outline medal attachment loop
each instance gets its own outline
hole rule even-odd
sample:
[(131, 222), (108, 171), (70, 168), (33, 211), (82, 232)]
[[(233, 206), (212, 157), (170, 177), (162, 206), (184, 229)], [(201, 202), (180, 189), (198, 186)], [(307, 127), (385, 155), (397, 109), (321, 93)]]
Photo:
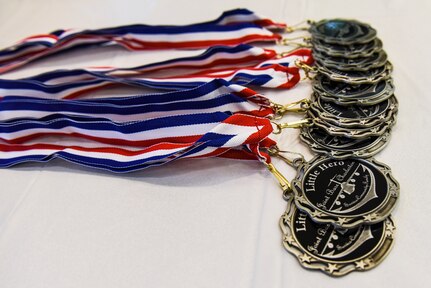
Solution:
[[(295, 169), (306, 162), (304, 157), (301, 153), (284, 150), (280, 150), (277, 146), (274, 146), (267, 150), (271, 156), (274, 156), (279, 158), (285, 162), (287, 164)], [(283, 154), (284, 154), (292, 155), (297, 156), (292, 158), (284, 156)]]
[[(300, 36), (299, 37), (287, 38), (283, 38), (277, 41), (278, 46), (279, 45), (286, 46), (294, 46), (297, 48), (312, 48), (311, 42), (311, 38), (310, 37)], [(292, 51), (283, 52), (279, 54), (279, 57), (283, 57), (286, 56), (294, 50), (290, 50)], [(301, 41), (296, 41), (299, 40)]]
[(283, 191), (283, 198), (286, 198), (292, 192), (292, 188), (290, 183), (275, 166), (271, 163), (265, 165), (267, 166), (267, 167), (270, 172), (272, 173), (279, 183), (279, 184)]
[(308, 119), (304, 119), (297, 121), (295, 121), (287, 123), (279, 123), (273, 122), (271, 123), (275, 125), (275, 128), (273, 132), (271, 133), (275, 134), (279, 134), (281, 133), (283, 129), (290, 128), (301, 128), (308, 127), (312, 125), (312, 121), (311, 120), (307, 118)]
[[(279, 158), (290, 166), (296, 169), (298, 167), (302, 164), (305, 163), (305, 159), (303, 155), (299, 153), (281, 150), (277, 146), (273, 146), (267, 150), (270, 155), (274, 156)], [(290, 183), (278, 169), (271, 163), (266, 165), (268, 169), (275, 177), (278, 180), (279, 184), (283, 191), (283, 198), (287, 201), (290, 197), (293, 191)], [(289, 154), (298, 156), (294, 158), (290, 158), (281, 154)]]
[(307, 98), (305, 98), (294, 102), (283, 105), (277, 103), (271, 102), (271, 105), (274, 110), (274, 115), (273, 119), (278, 120), (282, 118), (286, 113), (303, 113), (307, 112), (310, 107), (310, 100)]
[(313, 21), (311, 20), (304, 20), (294, 25), (286, 27), (284, 31), (286, 33), (291, 33), (297, 31), (308, 31), (310, 27), (311, 24), (313, 24)]
[(303, 62), (298, 59), (298, 60), (295, 61), (295, 65), (299, 68), (303, 70), (305, 74), (306, 79), (312, 80), (315, 78), (310, 75), (312, 73), (315, 73), (319, 70), (317, 69), (319, 68), (310, 66), (309, 65)]

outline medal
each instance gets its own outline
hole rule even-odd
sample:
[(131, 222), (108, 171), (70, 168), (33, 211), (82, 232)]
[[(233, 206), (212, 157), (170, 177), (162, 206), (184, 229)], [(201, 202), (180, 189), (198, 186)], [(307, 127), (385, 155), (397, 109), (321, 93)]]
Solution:
[(382, 221), (388, 216), (395, 206), (399, 193), (399, 185), (392, 175), (389, 167), (372, 159), (353, 158), (335, 159), (325, 156), (317, 156), (310, 161), (298, 165), (296, 178), (292, 182), (292, 187), (295, 197), (295, 203), (300, 210), (307, 212), (311, 218), (320, 223), (331, 223), (339, 227), (350, 228), (366, 223), (368, 224)]
[(321, 128), (331, 135), (336, 136), (351, 137), (349, 138), (361, 139), (374, 136), (379, 136), (383, 134), (391, 128), (396, 122), (396, 117), (395, 119), (396, 114), (393, 114), (389, 120), (380, 124), (376, 125), (372, 127), (350, 127), (348, 128), (339, 126), (325, 121), (320, 118), (310, 110), (309, 110), (308, 114), (312, 120), (313, 124)]
[(331, 67), (323, 66), (317, 66), (318, 72), (329, 78), (334, 81), (342, 82), (347, 83), (352, 85), (367, 84), (373, 84), (378, 82), (389, 78), (391, 74), (393, 68), (391, 63), (387, 62), (385, 65), (365, 71), (343, 71), (339, 69)]
[(369, 25), (355, 20), (337, 19), (332, 19), (328, 20), (322, 20), (311, 24), (309, 31), (313, 39), (317, 39), (326, 43), (336, 44), (343, 45), (360, 44), (367, 43), (373, 40), (376, 36), (376, 30)]
[(368, 106), (350, 105), (346, 106), (338, 105), (332, 102), (327, 102), (315, 96), (311, 104), (308, 115), (314, 125), (322, 129), (331, 136), (339, 136), (358, 139), (363, 139), (372, 136), (381, 136), (395, 124), (398, 104), (394, 96), (380, 103)]
[(340, 45), (338, 44), (326, 43), (320, 40), (316, 39), (310, 40), (313, 47), (313, 51), (317, 51), (325, 55), (325, 54), (334, 57), (354, 58), (359, 57), (366, 57), (370, 56), (376, 52), (380, 51), (382, 48), (382, 41), (376, 37), (375, 39), (367, 43), (363, 44)]
[(322, 120), (335, 125), (343, 127), (373, 127), (383, 123), (389, 121), (397, 110), (398, 103), (394, 95), (386, 100), (377, 104), (367, 106), (351, 105), (338, 105), (332, 102), (323, 100), (319, 97), (313, 101), (309, 108), (318, 115), (318, 117)]
[(316, 65), (319, 67), (329, 67), (338, 69), (344, 71), (367, 71), (371, 69), (380, 67), (384, 65), (387, 60), (387, 56), (383, 49), (368, 56), (352, 58), (337, 57), (326, 55), (323, 53), (316, 51), (313, 52), (313, 56), (316, 61)]
[(306, 126), (301, 129), (300, 138), (301, 140), (310, 147), (310, 149), (317, 153), (326, 154), (333, 158), (340, 159), (353, 156), (356, 157), (368, 158), (373, 156), (382, 150), (388, 142), (390, 135), (390, 129), (380, 136), (368, 137), (364, 139), (356, 139), (347, 137), (335, 136), (330, 135), (325, 131), (318, 127), (312, 127)]
[(323, 100), (333, 102), (340, 105), (362, 105), (364, 106), (376, 104), (385, 100), (392, 96), (394, 92), (394, 86), (391, 78), (374, 83), (368, 84), (351, 85), (347, 83), (334, 81), (327, 77), (322, 75), (317, 75), (313, 82), (313, 89), (319, 96)]
[[(275, 169), (272, 164), (267, 167), (278, 180), (283, 191), (284, 199), (290, 199), (292, 194), (296, 207), (310, 216), (313, 221), (320, 223), (328, 223), (339, 228), (352, 228), (364, 224), (372, 224), (382, 221), (389, 216), (397, 201), (399, 194), (399, 185), (392, 175), (390, 168), (372, 158), (366, 159), (355, 157), (347, 157), (340, 159), (334, 158), (329, 155), (318, 155), (308, 162), (304, 160), (303, 156), (299, 154), (280, 150), (275, 146), (268, 150), (270, 155), (278, 157), (297, 170), (297, 175), (291, 183)], [(294, 159), (290, 159), (284, 156), (285, 153), (300, 155), (301, 156)]]
[(287, 206), (287, 210), (280, 220), (280, 226), (283, 233), (283, 244), (287, 251), (296, 256), (300, 264), (306, 268), (320, 270), (332, 276), (342, 276), (353, 271), (363, 271), (371, 269), (378, 265), (387, 255), (393, 246), (395, 227), (390, 216), (383, 221), (372, 225), (362, 225), (355, 228), (347, 229), (337, 229), (330, 224), (316, 223), (306, 214), (297, 209), (293, 201), (289, 200)]

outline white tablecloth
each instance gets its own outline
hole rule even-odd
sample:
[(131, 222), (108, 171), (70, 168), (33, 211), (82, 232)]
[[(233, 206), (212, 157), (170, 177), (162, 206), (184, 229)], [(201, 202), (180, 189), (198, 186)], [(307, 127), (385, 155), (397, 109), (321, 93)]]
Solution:
[[(332, 17), (357, 18), (375, 27), (395, 68), (394, 77), (400, 108), (398, 120), (390, 144), (375, 158), (390, 165), (401, 186), (401, 198), (394, 215), (398, 228), (394, 249), (383, 263), (374, 270), (363, 273), (353, 273), (341, 279), (331, 278), (319, 272), (308, 271), (300, 267), (297, 260), (282, 248), (278, 221), (285, 208), (280, 189), (272, 176), (258, 163), (216, 159), (181, 161), (165, 166), (122, 176), (96, 171), (59, 161), (44, 165), (30, 164), (0, 171), (0, 288), (75, 287), (107, 288), (158, 287), (308, 287), (424, 287), (431, 280), (429, 240), (431, 236), (429, 222), (431, 198), (428, 184), (430, 155), (430, 117), (431, 113), (430, 82), (430, 2), (415, 0), (302, 1), (298, 0), (236, 1), (144, 1), (84, 0), (62, 1), (34, 0), (0, 0), (0, 46), (5, 47), (26, 36), (68, 27), (93, 28), (133, 23), (164, 24), (181, 24), (215, 19), (223, 10), (245, 7), (271, 18), (293, 24), (306, 19), (319, 19)], [(189, 51), (174, 51), (130, 53), (118, 47), (72, 52), (37, 62), (4, 77), (24, 76), (52, 69), (102, 65), (131, 66), (182, 55), (196, 54)], [(298, 131), (292, 130), (284, 133), (278, 140), (284, 149), (304, 153), (309, 160), (313, 154), (298, 139)], [(269, 96), (284, 103), (310, 95), (310, 84), (305, 82), (289, 92), (268, 92)], [(277, 162), (289, 179), (295, 175), (294, 170)]]

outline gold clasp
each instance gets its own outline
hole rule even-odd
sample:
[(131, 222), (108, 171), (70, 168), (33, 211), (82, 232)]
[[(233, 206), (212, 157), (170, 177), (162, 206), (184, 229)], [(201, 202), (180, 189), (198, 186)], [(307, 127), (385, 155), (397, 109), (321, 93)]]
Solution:
[[(310, 37), (300, 36), (292, 38), (283, 38), (278, 41), (277, 44), (287, 46), (307, 47), (312, 47), (310, 43), (311, 39)], [(291, 53), (289, 52), (285, 52), (282, 54)], [(303, 40), (299, 42), (295, 40)]]
[(284, 105), (279, 104), (271, 102), (271, 104), (273, 107), (275, 116), (274, 119), (281, 119), (285, 114), (290, 112), (295, 113), (306, 113), (310, 106), (310, 100), (306, 98), (300, 100)]
[(266, 164), (267, 167), (270, 172), (274, 175), (283, 191), (283, 194), (290, 193), (292, 190), (290, 182), (283, 176), (279, 170), (275, 168), (275, 167), (271, 162), (270, 164)]
[[(278, 41), (277, 44), (279, 45), (286, 46), (290, 46), (294, 47), (294, 48), (287, 51), (281, 53), (277, 55), (278, 58), (282, 58), (287, 56), (294, 51), (300, 48), (311, 48), (312, 46), (310, 43), (311, 39), (310, 37), (300, 36), (301, 37), (288, 38), (284, 38)], [(295, 41), (297, 40), (303, 40), (301, 41)]]
[(285, 112), (304, 113), (309, 109), (310, 105), (310, 99), (306, 98), (305, 98), (294, 102), (293, 102), (284, 106)]
[[(306, 162), (304, 156), (300, 153), (283, 150), (281, 150), (276, 146), (269, 148), (268, 152), (271, 156), (275, 156), (281, 159), (290, 166), (294, 167), (294, 168), (298, 167), (298, 165)], [(298, 156), (298, 157), (291, 159), (281, 154), (289, 154)]]
[[(305, 162), (304, 156), (302, 154), (293, 152), (280, 150), (277, 146), (275, 146), (268, 149), (268, 153), (272, 156), (278, 157), (284, 161), (289, 165), (295, 168), (300, 164)], [(266, 165), (268, 170), (272, 173), (279, 183), (279, 184), (283, 191), (283, 195), (284, 199), (288, 199), (289, 195), (292, 191), (292, 187), (290, 183), (278, 169), (271, 163)], [(290, 159), (280, 154), (280, 153), (297, 155), (300, 156), (293, 159)]]
[[(309, 30), (309, 26), (314, 22), (310, 20), (304, 20), (294, 25), (286, 27), (284, 31), (286, 33), (291, 33), (297, 31), (307, 31)], [(303, 26), (305, 24), (308, 26)]]
[(309, 120), (311, 119), (306, 118), (308, 119), (304, 119), (297, 121), (286, 123), (280, 123), (272, 122), (276, 127), (276, 129), (271, 133), (276, 134), (280, 134), (283, 129), (290, 128), (301, 128), (310, 126), (313, 123)]
[(313, 77), (310, 76), (310, 73), (317, 72), (317, 67), (313, 67), (306, 64), (298, 59), (295, 62), (295, 64), (296, 66), (304, 71), (306, 78), (306, 79), (313, 80)]
[(272, 102), (271, 103), (272, 108), (274, 109), (274, 113), (275, 115), (273, 119), (277, 120), (282, 118), (285, 114), (290, 112), (295, 113), (304, 113), (309, 109), (310, 105), (309, 106), (310, 100), (306, 98), (304, 98), (304, 99), (284, 105), (279, 104)]

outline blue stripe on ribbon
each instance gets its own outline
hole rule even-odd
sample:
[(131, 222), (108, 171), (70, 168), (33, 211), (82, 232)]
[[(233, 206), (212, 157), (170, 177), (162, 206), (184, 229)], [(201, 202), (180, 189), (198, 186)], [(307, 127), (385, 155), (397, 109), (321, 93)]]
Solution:
[(12, 133), (25, 130), (42, 128), (55, 130), (67, 127), (72, 127), (90, 130), (102, 130), (119, 132), (125, 134), (129, 134), (158, 129), (162, 128), (184, 126), (212, 123), (219, 123), (229, 117), (229, 114), (224, 112), (207, 113), (183, 115), (176, 115), (138, 121), (119, 123), (104, 118), (77, 116), (72, 115), (54, 114), (41, 118), (37, 120), (25, 118), (21, 118), (17, 120), (6, 121), (0, 122), (0, 133)]

